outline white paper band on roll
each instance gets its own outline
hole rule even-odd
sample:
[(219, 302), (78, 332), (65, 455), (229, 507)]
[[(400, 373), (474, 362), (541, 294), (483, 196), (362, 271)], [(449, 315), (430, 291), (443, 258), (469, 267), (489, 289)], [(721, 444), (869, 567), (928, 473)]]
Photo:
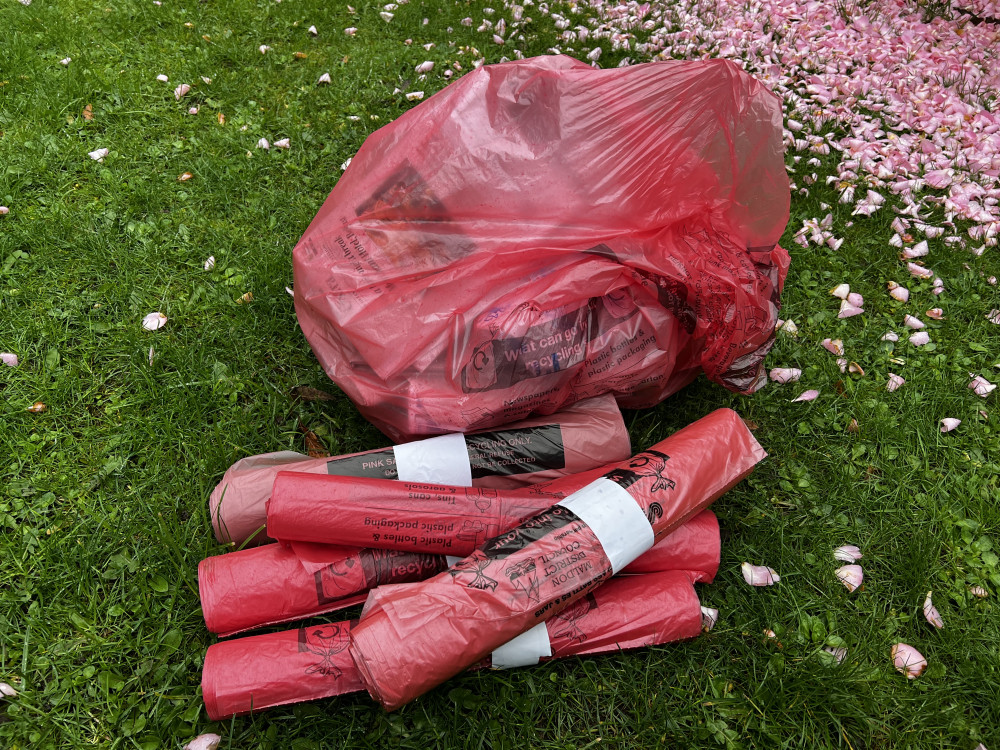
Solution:
[(654, 541), (654, 535), (651, 525), (636, 501), (624, 488), (612, 481), (602, 477), (561, 501), (557, 504), (570, 510), (592, 529), (610, 561), (615, 574), (652, 546)]
[(539, 663), (540, 658), (551, 656), (552, 652), (547, 629), (543, 622), (509, 641), (492, 652), (491, 660), (493, 669), (503, 669), (535, 665)]
[(393, 447), (398, 479), (404, 481), (454, 485), (467, 487), (472, 486), (471, 466), (464, 435), (460, 433), (454, 433), (398, 445)]

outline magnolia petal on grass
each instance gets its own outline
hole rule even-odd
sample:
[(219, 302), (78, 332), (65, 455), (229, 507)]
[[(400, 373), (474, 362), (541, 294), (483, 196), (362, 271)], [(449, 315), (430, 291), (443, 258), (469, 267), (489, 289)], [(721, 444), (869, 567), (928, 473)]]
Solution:
[(182, 83), (176, 87), (174, 91), (175, 99), (178, 101), (190, 92), (191, 88), (190, 84)]
[(719, 616), (719, 609), (701, 606), (702, 629), (706, 632), (711, 631), (717, 623)]
[(316, 84), (331, 84), (332, 80), (330, 75), (328, 72), (322, 74), (319, 78)]
[(767, 586), (775, 584), (780, 581), (780, 577), (776, 571), (769, 567), (752, 565), (744, 561), (741, 566), (741, 571), (746, 583), (752, 586)]
[(863, 296), (859, 293), (855, 292), (851, 292), (847, 297), (845, 301), (849, 303), (852, 306), (858, 308), (862, 308), (864, 303)]
[(976, 375), (971, 381), (968, 386), (971, 389), (979, 396), (985, 399), (997, 386), (981, 376)]
[(926, 256), (929, 251), (927, 241), (923, 240), (912, 247), (908, 248), (901, 253), (901, 257), (904, 259), (909, 259)]
[(942, 418), (940, 421), (942, 433), (946, 433), (956, 429), (960, 425), (962, 420), (955, 418)]
[(925, 314), (930, 318), (936, 320), (944, 320), (944, 314), (942, 308), (932, 308), (927, 310)]
[(221, 736), (213, 733), (206, 733), (198, 736), (185, 745), (183, 750), (217, 750), (221, 742)]
[(798, 335), (799, 330), (796, 324), (791, 320), (784, 320), (777, 326), (777, 330), (780, 330), (784, 333), (793, 337)]
[(915, 346), (923, 346), (930, 342), (930, 338), (928, 333), (924, 331), (920, 331), (910, 336), (909, 339), (910, 343)]
[(318, 30), (315, 25), (311, 25), (308, 29), (308, 33), (313, 36), (318, 36)]
[(844, 354), (844, 348), (843, 341), (839, 339), (832, 340), (826, 337), (821, 343), (822, 346), (830, 352), (839, 356)]
[(262, 55), (265, 54), (272, 49), (270, 46), (266, 45), (259, 45), (258, 50)]
[(938, 295), (942, 294), (945, 290), (943, 281), (939, 278), (935, 278), (933, 282), (931, 291), (933, 295)]
[(827, 646), (822, 650), (826, 653), (830, 654), (834, 663), (838, 665), (841, 664), (847, 655), (847, 648)]
[(985, 588), (981, 586), (976, 585), (971, 587), (970, 587), (969, 591), (973, 596), (984, 599), (989, 596), (989, 592)]
[(258, 141), (256, 145), (256, 149), (270, 150), (270, 144), (267, 139), (262, 137)]
[(905, 326), (914, 330), (918, 330), (924, 328), (925, 324), (917, 318), (908, 314), (904, 316), (903, 322)]
[(898, 334), (892, 331), (889, 331), (881, 337), (881, 340), (892, 342), (897, 342), (899, 339)]
[(843, 319), (856, 316), (864, 313), (864, 309), (853, 305), (847, 300), (842, 300), (838, 314), (838, 318)]
[(17, 355), (13, 353), (4, 352), (0, 354), (0, 362), (7, 366), (12, 367), (16, 367), (19, 365), (19, 361)]
[(910, 274), (916, 278), (927, 279), (931, 279), (934, 275), (933, 271), (921, 265), (911, 262), (907, 262), (907, 268)]
[(934, 606), (932, 602), (932, 593), (930, 590), (926, 596), (923, 606), (923, 613), (927, 621), (935, 627), (939, 629), (944, 628), (943, 620), (938, 611)]
[(204, 271), (210, 271), (215, 267), (216, 263), (216, 259), (215, 259), (214, 255), (208, 257), (204, 263)]
[(905, 643), (897, 643), (892, 647), (891, 655), (895, 669), (906, 676), (909, 679), (915, 679), (921, 675), (927, 666), (927, 662), (923, 655), (911, 646)]
[(189, 172), (185, 172), (178, 176), (177, 181), (182, 182), (188, 181), (193, 178), (193, 174)]
[(156, 80), (160, 82), (167, 83), (169, 80), (168, 76), (164, 74), (160, 74), (156, 76)]
[(277, 148), (286, 149), (290, 149), (290, 138), (285, 138), (274, 142), (272, 145)]
[(835, 575), (845, 586), (852, 593), (862, 585), (864, 577), (862, 567), (858, 565), (845, 565), (835, 571)]
[(894, 282), (889, 282), (889, 293), (892, 298), (902, 303), (906, 303), (909, 298), (909, 290), (906, 288)]
[(863, 557), (863, 554), (857, 545), (844, 545), (835, 549), (833, 553), (835, 559), (845, 562), (852, 563)]
[(427, 73), (432, 71), (435, 65), (433, 61), (425, 61), (415, 66), (415, 72), (420, 74)]
[(777, 383), (782, 384), (798, 381), (801, 376), (801, 369), (797, 368), (773, 368), (769, 374), (771, 380)]
[(163, 327), (169, 318), (160, 312), (156, 311), (148, 314), (142, 319), (142, 326), (145, 330), (154, 331)]
[(12, 686), (5, 682), (0, 682), (0, 696), (7, 698), (17, 697), (18, 693)]
[(64, 66), (64, 67), (69, 65), (72, 61), (72, 58), (68, 57), (67, 57), (60, 60), (59, 63)]
[(413, 91), (415, 92), (410, 92), (405, 95), (406, 101), (418, 101), (423, 99), (424, 95), (424, 91)]
[(41, 413), (47, 410), (47, 405), (39, 400), (26, 409), (31, 413)]
[(905, 383), (905, 379), (900, 376), (893, 373), (889, 373), (888, 381), (886, 387), (888, 392), (893, 392)]
[(986, 315), (986, 319), (991, 323), (996, 325), (1000, 325), (1000, 310), (996, 309), (993, 309)]
[(831, 295), (845, 301), (850, 293), (850, 286), (845, 283), (837, 286), (830, 290)]
[(88, 156), (93, 160), (100, 162), (109, 154), (109, 149), (105, 148), (102, 148), (89, 152), (88, 151)]
[(0, 206), (0, 216), (9, 214), (9, 208), (6, 206)]
[(805, 402), (815, 400), (821, 393), (817, 390), (811, 389), (805, 391), (796, 398), (791, 400), (792, 403), (797, 402)]

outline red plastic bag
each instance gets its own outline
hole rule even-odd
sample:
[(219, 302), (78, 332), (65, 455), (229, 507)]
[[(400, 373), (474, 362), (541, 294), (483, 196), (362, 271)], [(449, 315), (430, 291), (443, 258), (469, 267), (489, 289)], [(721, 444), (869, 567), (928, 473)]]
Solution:
[(746, 476), (766, 454), (734, 411), (721, 408), (673, 435), (673, 454), (650, 451), (636, 455), (627, 467), (613, 471), (512, 530), (488, 541), (479, 550), (427, 581), (379, 587), (370, 592), (360, 621), (351, 634), (350, 651), (369, 693), (390, 710), (398, 708), (471, 665), (496, 648), (586, 596), (663, 537), (705, 507), (729, 487), (731, 476)]
[[(369, 589), (377, 585), (423, 580), (447, 568), (446, 556), (371, 549), (362, 550), (319, 544), (295, 542), (289, 547), (274, 543), (206, 558), (199, 564), (198, 577), (201, 606), (206, 625), (211, 632), (226, 636), (263, 626), (295, 621), (345, 608), (365, 601)], [(678, 528), (625, 568), (624, 573), (650, 573), (671, 570), (683, 571), (694, 582), (712, 582), (719, 567), (720, 543), (718, 522), (714, 514), (707, 509)]]
[(783, 156), (781, 103), (762, 85), (729, 61), (666, 61), (602, 71), (566, 57), (542, 57), (482, 67), (464, 76), (368, 138), (294, 249), (295, 305), (301, 328), (327, 373), (375, 425), (395, 439), (504, 424), (533, 412), (546, 414), (584, 397), (611, 392), (626, 408), (651, 407), (701, 373), (733, 390), (752, 392), (763, 382), (761, 362), (771, 346), (788, 256), (777, 244), (788, 218), (789, 191)]
[[(202, 692), (209, 719), (216, 721), (281, 705), (361, 691), (365, 688), (347, 649), (353, 622), (344, 621), (216, 643), (209, 647), (203, 667)], [(477, 667), (505, 668), (576, 655), (599, 653), (659, 644), (695, 637), (701, 631), (700, 603), (688, 578), (682, 573), (671, 571), (614, 579), (543, 625), (544, 631), (503, 647)]]
[(625, 460), (631, 453), (629, 437), (617, 405), (611, 396), (601, 396), (571, 404), (556, 414), (526, 419), (499, 430), (465, 435), (464, 444), (447, 436), (427, 441), (316, 460), (295, 452), (286, 451), (243, 458), (228, 469), (210, 496), (209, 509), (217, 540), (223, 542), (266, 541), (266, 536), (259, 531), (265, 524), (265, 506), (276, 475), (280, 470), (357, 477), (399, 478), (422, 481), (459, 483), (459, 476), (478, 487), (515, 488), (582, 472), (610, 462)]

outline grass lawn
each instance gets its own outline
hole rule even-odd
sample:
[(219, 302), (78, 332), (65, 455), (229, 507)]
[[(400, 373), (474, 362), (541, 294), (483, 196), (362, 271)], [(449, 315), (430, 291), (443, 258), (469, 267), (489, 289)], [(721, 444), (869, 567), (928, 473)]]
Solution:
[[(780, 331), (768, 365), (801, 368), (802, 380), (743, 398), (702, 379), (653, 410), (625, 413), (636, 450), (720, 406), (731, 406), (757, 425), (755, 434), (770, 455), (753, 476), (714, 505), (723, 527), (723, 564), (715, 584), (698, 587), (702, 603), (722, 612), (715, 630), (693, 641), (638, 652), (458, 677), (398, 712), (387, 714), (363, 695), (294, 706), (220, 724), (207, 721), (199, 692), (200, 668), (211, 638), (200, 616), (196, 572), (200, 559), (219, 552), (207, 514), (207, 496), (229, 466), (242, 456), (283, 449), (305, 451), (301, 421), (336, 455), (386, 444), (327, 379), (297, 327), (291, 297), (291, 250), (365, 136), (415, 105), (404, 92), (435, 92), (478, 61), (497, 62), (515, 46), (527, 57), (560, 45), (559, 19), (528, 6), (519, 34), (500, 46), (490, 39), (501, 16), (512, 26), (515, 12), (500, 3), (411, 1), (386, 12), (384, 4), (275, 0), (0, 1), (0, 205), (10, 208), (0, 219), (0, 352), (17, 354), (19, 365), (0, 369), (0, 675), (20, 693), (0, 705), (0, 746), (11, 748), (177, 748), (204, 731), (223, 735), (222, 748), (598, 748), (691, 747), (1000, 748), (1000, 438), (996, 394), (981, 398), (968, 388), (971, 374), (1000, 378), (1000, 328), (985, 317), (1000, 305), (998, 248), (977, 255), (932, 237), (928, 261), (947, 289), (932, 295), (932, 281), (910, 278), (893, 247), (890, 204), (867, 217), (838, 202), (837, 153), (817, 155), (814, 169), (787, 157), (797, 183), (784, 243), (793, 253), (781, 317), (796, 322), (798, 335)], [(864, 587), (852, 594), (836, 579), (833, 549), (845, 543), (863, 548)], [(895, 672), (888, 652), (900, 640), (917, 647), (930, 665), (912, 682)], [(841, 247), (794, 242), (803, 222), (829, 214)], [(840, 320), (830, 289), (844, 282), (865, 297), (865, 314)], [(742, 561), (772, 566), (782, 575), (776, 587), (750, 588), (739, 573)], [(841, 373), (824, 339), (841, 339), (865, 374)], [(932, 343), (918, 348), (905, 340), (904, 311), (925, 320)], [(618, 49), (603, 40), (602, 68), (652, 55)], [(338, 394), (334, 401), (297, 401), (290, 392), (300, 384)], [(946, 625), (942, 631), (927, 624), (920, 608), (929, 589)], [(576, 25), (602, 10), (551, 3)], [(162, 330), (144, 331), (141, 319), (153, 310), (168, 316)], [(885, 293), (891, 279), (910, 287), (905, 306)], [(831, 644), (848, 648), (839, 666), (822, 651)], [(260, 139), (290, 139), (290, 148), (255, 148)], [(791, 403), (807, 387), (821, 392), (815, 401)], [(584, 60), (594, 41), (563, 50)], [(436, 63), (424, 81), (413, 70), (425, 59)], [(907, 381), (893, 393), (885, 387), (891, 371)], [(953, 433), (939, 430), (945, 416), (963, 420)], [(935, 305), (945, 312), (941, 322), (924, 316)], [(179, 102), (173, 92), (183, 82), (192, 88)]]

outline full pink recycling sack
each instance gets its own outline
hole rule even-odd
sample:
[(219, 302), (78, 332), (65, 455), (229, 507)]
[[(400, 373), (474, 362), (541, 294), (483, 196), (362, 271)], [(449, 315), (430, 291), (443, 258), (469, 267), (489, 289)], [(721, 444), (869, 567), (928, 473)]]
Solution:
[(533, 412), (547, 414), (579, 399), (610, 392), (625, 408), (651, 407), (701, 373), (733, 390), (750, 393), (763, 383), (762, 362), (773, 341), (780, 291), (788, 265), (788, 254), (776, 244), (788, 220), (789, 185), (783, 162), (781, 102), (761, 84), (729, 61), (664, 61), (604, 71), (560, 55), (507, 62), (474, 70), (368, 137), (294, 250), (295, 304), (301, 328), (326, 371), (368, 419), (395, 440), (506, 424)]

